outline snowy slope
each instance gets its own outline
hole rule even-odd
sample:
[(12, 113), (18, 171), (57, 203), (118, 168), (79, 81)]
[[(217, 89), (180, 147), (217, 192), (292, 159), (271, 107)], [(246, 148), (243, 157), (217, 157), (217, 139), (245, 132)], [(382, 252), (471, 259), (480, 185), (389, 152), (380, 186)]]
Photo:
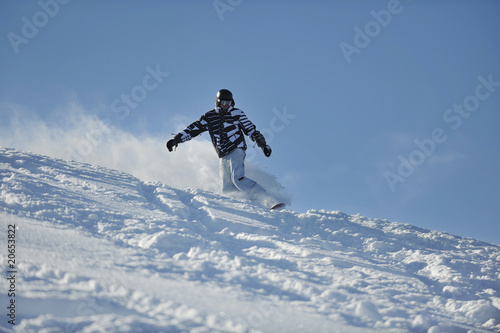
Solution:
[(197, 189), (176, 189), (160, 183), (145, 183), (128, 174), (92, 165), (65, 161), (0, 147), (0, 260), (3, 276), (7, 276), (7, 225), (16, 225), (16, 326), (11, 325), (4, 313), (9, 301), (6, 279), (2, 278), (0, 301), (1, 308), (0, 331), (41, 332), (320, 332), (500, 332), (500, 247), (482, 242), (403, 224), (327, 211), (312, 211), (302, 214), (289, 211), (271, 212), (251, 202), (240, 201)]

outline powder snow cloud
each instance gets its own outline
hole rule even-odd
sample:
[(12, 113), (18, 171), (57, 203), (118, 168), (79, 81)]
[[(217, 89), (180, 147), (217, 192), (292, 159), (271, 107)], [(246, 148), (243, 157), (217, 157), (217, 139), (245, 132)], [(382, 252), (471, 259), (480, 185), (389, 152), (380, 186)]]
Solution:
[[(41, 119), (35, 112), (20, 105), (10, 104), (0, 104), (0, 146), (10, 147), (59, 158), (104, 166), (128, 172), (144, 181), (160, 181), (174, 187), (181, 188), (192, 187), (220, 193), (220, 186), (218, 159), (213, 150), (211, 142), (203, 136), (182, 145), (173, 153), (168, 153), (165, 146), (169, 131), (165, 131), (165, 137), (147, 135), (136, 136), (118, 127), (108, 119), (102, 119), (86, 109), (74, 98), (63, 107), (52, 112), (51, 116)], [(262, 170), (247, 160), (247, 174), (285, 202), (290, 202), (290, 197), (274, 176)], [(172, 119), (179, 118), (174, 115)]]

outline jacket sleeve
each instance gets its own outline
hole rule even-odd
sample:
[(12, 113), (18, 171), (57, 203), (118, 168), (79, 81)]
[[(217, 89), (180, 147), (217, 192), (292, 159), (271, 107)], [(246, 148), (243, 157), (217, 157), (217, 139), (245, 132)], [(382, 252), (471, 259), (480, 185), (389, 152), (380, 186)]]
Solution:
[(245, 134), (250, 137), (250, 139), (256, 143), (261, 148), (266, 146), (266, 141), (263, 135), (257, 130), (255, 125), (249, 120), (243, 111), (242, 110), (239, 119), (242, 128)]
[(241, 126), (240, 126), (243, 131), (247, 136), (251, 138), (252, 141), (255, 141), (254, 136), (255, 132), (259, 132), (257, 131), (256, 130), (256, 126), (250, 121), (242, 110), (238, 110), (240, 111), (239, 118), (239, 122)]
[(188, 141), (206, 131), (207, 131), (208, 127), (207, 128), (208, 123), (205, 118), (204, 114), (200, 119), (194, 122), (188, 126), (184, 130), (179, 133), (180, 135), (181, 142), (185, 142)]

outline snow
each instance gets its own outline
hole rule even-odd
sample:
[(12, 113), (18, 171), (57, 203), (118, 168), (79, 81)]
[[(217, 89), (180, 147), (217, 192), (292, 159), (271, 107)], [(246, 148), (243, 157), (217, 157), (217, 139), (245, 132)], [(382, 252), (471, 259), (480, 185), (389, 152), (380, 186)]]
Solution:
[[(193, 188), (178, 189), (159, 182), (144, 182), (126, 173), (93, 165), (66, 161), (0, 147), (0, 263), (4, 277), (8, 277), (7, 244), (8, 225), (16, 225), (16, 325), (10, 325), (4, 309), (0, 318), (0, 331), (29, 332), (416, 332), (500, 332), (500, 246), (414, 226), (334, 211), (311, 210), (303, 215), (286, 209), (275, 213), (248, 201), (229, 198), (212, 192)], [(1, 283), (0, 307), (8, 307), (7, 285)]]

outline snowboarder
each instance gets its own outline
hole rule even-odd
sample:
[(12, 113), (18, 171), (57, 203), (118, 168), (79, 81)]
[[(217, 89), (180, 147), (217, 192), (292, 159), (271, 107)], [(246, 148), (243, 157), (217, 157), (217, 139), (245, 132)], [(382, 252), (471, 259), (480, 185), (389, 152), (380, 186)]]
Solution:
[(269, 157), (272, 151), (262, 134), (257, 130), (255, 125), (250, 121), (242, 110), (236, 108), (232, 93), (226, 89), (220, 89), (216, 97), (216, 107), (202, 115), (200, 119), (192, 123), (166, 143), (167, 149), (171, 152), (181, 143), (189, 140), (206, 131), (209, 132), (213, 145), (220, 159), (220, 175), (222, 183), (222, 193), (229, 194), (236, 192), (244, 192), (250, 199), (260, 201), (263, 205), (272, 209), (280, 208), (285, 206), (273, 198), (256, 182), (245, 176), (244, 163), (247, 148), (243, 133), (245, 134), (261, 148), (265, 156)]

